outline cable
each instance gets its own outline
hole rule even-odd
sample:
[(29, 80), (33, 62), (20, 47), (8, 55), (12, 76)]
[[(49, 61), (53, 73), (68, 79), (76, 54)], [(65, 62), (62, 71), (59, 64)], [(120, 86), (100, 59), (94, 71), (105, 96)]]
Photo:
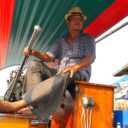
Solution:
[(90, 117), (89, 122), (90, 120), (89, 124), (89, 128), (91, 128), (92, 120), (92, 110), (94, 109), (90, 108)]
[(88, 97), (84, 95), (82, 98), (82, 109), (81, 120), (81, 124), (82, 128), (91, 128), (92, 120), (92, 110), (94, 105), (94, 101), (92, 97)]
[[(84, 119), (86, 118), (85, 114), (85, 110), (83, 106), (82, 107), (81, 121), (81, 126), (82, 128), (86, 128), (85, 125), (86, 120)], [(84, 120), (84, 125), (83, 123)]]

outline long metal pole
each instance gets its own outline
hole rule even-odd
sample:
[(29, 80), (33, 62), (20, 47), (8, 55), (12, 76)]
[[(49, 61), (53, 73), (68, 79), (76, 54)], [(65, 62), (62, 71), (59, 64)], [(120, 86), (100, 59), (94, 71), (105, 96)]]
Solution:
[(97, 40), (96, 43), (100, 42), (101, 41), (109, 36), (119, 30), (127, 25), (128, 25), (128, 21), (126, 22), (115, 29), (102, 37)]
[[(22, 72), (23, 68), (26, 63), (28, 59), (29, 58), (25, 56), (22, 63), (18, 73), (17, 74), (16, 78), (15, 78), (7, 90), (4, 96), (4, 100), (7, 101), (11, 101), (12, 99), (13, 93), (16, 87), (17, 83), (18, 80)], [(34, 32), (33, 32), (32, 36), (28, 45), (28, 50), (30, 51), (32, 47), (32, 45), (33, 45), (35, 40), (36, 40), (37, 37), (39, 32), (40, 32), (41, 29), (40, 26), (36, 25), (34, 28)]]

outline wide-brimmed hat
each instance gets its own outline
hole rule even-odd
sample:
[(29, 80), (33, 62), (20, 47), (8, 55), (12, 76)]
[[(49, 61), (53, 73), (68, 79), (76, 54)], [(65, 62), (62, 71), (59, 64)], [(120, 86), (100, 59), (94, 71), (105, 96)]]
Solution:
[(78, 7), (74, 7), (72, 8), (71, 8), (67, 14), (65, 16), (66, 21), (67, 21), (69, 17), (74, 15), (78, 14), (82, 16), (85, 21), (87, 18), (83, 13), (81, 9)]

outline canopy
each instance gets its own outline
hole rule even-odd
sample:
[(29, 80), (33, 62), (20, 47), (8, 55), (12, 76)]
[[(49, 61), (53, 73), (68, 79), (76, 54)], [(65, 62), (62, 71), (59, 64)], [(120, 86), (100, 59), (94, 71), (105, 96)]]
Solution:
[(23, 49), (27, 46), (33, 31), (34, 26), (38, 24), (42, 27), (42, 29), (37, 39), (33, 48), (41, 52), (46, 52), (50, 47), (56, 40), (58, 38), (63, 35), (68, 31), (64, 18), (64, 16), (68, 11), (71, 7), (78, 6), (80, 7), (88, 18), (86, 22), (84, 27), (83, 32), (88, 33), (89, 33), (96, 38), (99, 36), (118, 22), (122, 19), (128, 15), (128, 0), (0, 0), (0, 68), (2, 68), (6, 66), (18, 64), (21, 64), (24, 56), (23, 55)]
[(117, 76), (118, 77), (119, 76), (128, 75), (128, 63), (126, 64), (120, 69), (113, 74), (113, 76)]

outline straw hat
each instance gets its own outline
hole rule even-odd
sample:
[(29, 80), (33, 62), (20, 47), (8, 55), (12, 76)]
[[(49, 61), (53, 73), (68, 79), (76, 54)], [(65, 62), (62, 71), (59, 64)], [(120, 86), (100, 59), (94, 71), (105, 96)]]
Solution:
[(82, 16), (84, 19), (85, 20), (88, 18), (83, 14), (82, 10), (78, 7), (75, 7), (71, 8), (67, 14), (65, 16), (66, 22), (70, 16), (78, 14)]

